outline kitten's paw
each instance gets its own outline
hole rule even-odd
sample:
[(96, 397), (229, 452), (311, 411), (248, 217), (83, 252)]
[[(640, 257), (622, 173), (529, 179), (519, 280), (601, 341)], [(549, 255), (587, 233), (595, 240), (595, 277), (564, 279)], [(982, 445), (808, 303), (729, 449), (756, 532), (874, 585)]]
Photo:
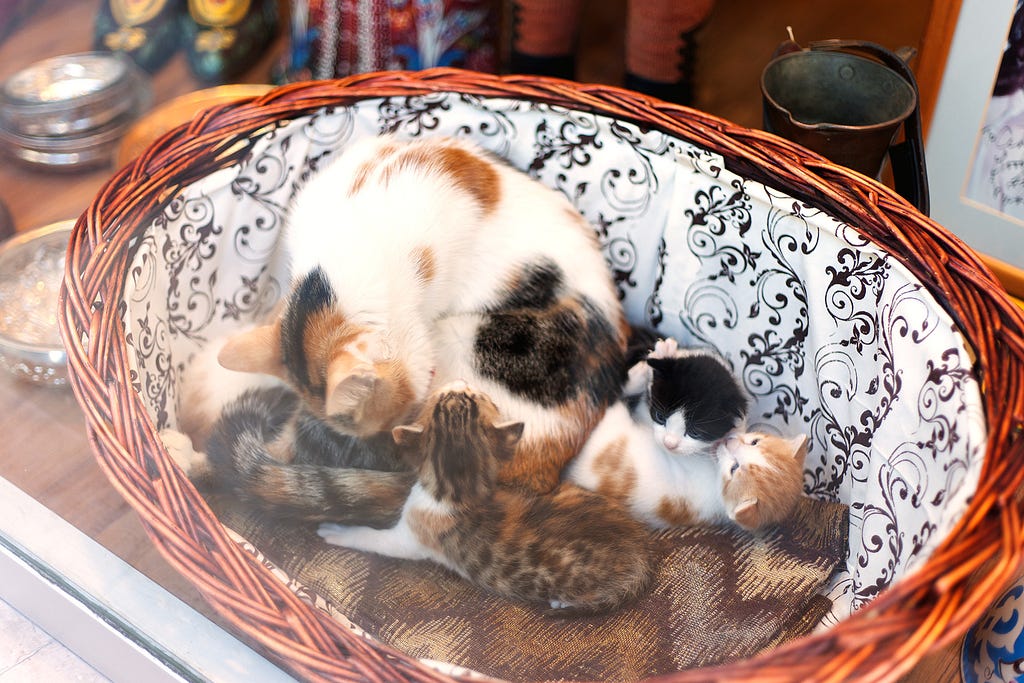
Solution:
[(648, 356), (648, 358), (659, 358), (668, 359), (676, 357), (678, 350), (678, 344), (676, 340), (672, 338), (660, 339), (655, 343), (654, 348)]
[(173, 461), (180, 467), (190, 479), (207, 474), (209, 470), (209, 463), (205, 453), (195, 451), (191, 440), (186, 434), (172, 429), (164, 429), (158, 434)]
[(332, 523), (323, 523), (318, 527), (317, 534), (327, 543), (332, 545), (345, 546), (349, 545), (345, 541), (351, 536), (351, 532), (354, 527)]
[(555, 599), (551, 599), (553, 600), (549, 600), (549, 604), (552, 609), (559, 610), (569, 609), (573, 607), (571, 603)]
[(625, 386), (623, 388), (623, 395), (627, 397), (638, 396), (645, 392), (650, 382), (652, 373), (651, 368), (646, 362), (641, 361), (629, 369)]

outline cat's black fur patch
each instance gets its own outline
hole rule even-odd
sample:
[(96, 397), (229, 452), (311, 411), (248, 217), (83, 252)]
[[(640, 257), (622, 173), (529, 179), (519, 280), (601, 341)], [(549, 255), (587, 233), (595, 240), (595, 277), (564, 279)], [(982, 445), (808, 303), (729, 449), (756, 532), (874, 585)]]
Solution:
[(389, 432), (385, 432), (365, 438), (359, 438), (340, 433), (309, 413), (303, 412), (297, 419), (296, 423), (294, 463), (335, 467), (344, 467), (385, 471), (402, 471), (406, 469), (394, 450), (394, 442)]
[(548, 259), (544, 259), (537, 263), (529, 265), (524, 268), (521, 278), (517, 285), (508, 295), (499, 308), (504, 309), (518, 309), (522, 308), (540, 310), (553, 306), (563, 288), (564, 276), (560, 266)]
[[(611, 325), (589, 301), (558, 298), (546, 306), (530, 307), (503, 306), (489, 314), (479, 327), (475, 343), (475, 358), (478, 371), (484, 376), (501, 383), (514, 393), (549, 407), (561, 404), (585, 391), (595, 404), (615, 401), (624, 380), (624, 362), (617, 335)], [(541, 301), (540, 297), (529, 300)]]
[(304, 344), (307, 321), (312, 315), (332, 307), (336, 300), (336, 296), (325, 274), (318, 266), (307, 274), (292, 293), (282, 320), (281, 333), (282, 359), (286, 369), (298, 386), (313, 393), (321, 393), (324, 389), (325, 378), (320, 377), (314, 378), (309, 377), (306, 353)]
[(668, 415), (681, 410), (685, 419), (687, 436), (709, 442), (722, 438), (739, 424), (747, 410), (747, 398), (733, 374), (723, 363), (711, 356), (699, 354), (680, 358), (658, 359), (647, 359), (648, 364), (654, 369), (649, 398), (651, 418), (662, 425)]
[(637, 363), (645, 360), (649, 354), (654, 348), (657, 342), (661, 337), (658, 332), (651, 328), (634, 325), (630, 325), (625, 360), (627, 368), (631, 368)]

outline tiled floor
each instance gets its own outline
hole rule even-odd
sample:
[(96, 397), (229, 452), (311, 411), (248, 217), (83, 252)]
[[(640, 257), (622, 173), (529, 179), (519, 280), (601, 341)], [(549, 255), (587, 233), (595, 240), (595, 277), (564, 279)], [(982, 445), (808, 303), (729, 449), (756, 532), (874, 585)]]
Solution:
[(109, 680), (97, 672), (82, 660), (31, 622), (6, 602), (0, 601), (0, 683), (56, 683), (70, 681), (85, 683), (105, 683)]

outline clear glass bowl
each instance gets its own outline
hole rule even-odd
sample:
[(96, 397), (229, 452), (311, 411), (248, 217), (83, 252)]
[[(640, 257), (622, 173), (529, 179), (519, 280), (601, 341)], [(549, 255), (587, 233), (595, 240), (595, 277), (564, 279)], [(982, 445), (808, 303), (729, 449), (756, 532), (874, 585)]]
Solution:
[(75, 221), (67, 220), (18, 234), (0, 244), (0, 365), (20, 378), (33, 383), (59, 386), (67, 383), (66, 355), (57, 324), (57, 298), (63, 276), (67, 244)]

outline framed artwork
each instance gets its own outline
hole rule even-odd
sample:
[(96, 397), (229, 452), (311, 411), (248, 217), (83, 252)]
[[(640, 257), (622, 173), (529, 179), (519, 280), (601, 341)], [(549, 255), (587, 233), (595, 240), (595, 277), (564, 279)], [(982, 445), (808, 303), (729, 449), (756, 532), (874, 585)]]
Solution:
[[(1016, 269), (1024, 269), (1024, 0), (962, 0), (955, 16), (946, 11), (948, 32), (930, 25), (922, 50), (922, 59), (930, 56), (932, 64), (942, 64), (930, 39), (949, 44), (927, 126), (926, 157), (928, 166), (932, 217), (978, 251), (999, 270), (1012, 274)], [(922, 81), (922, 108), (928, 117), (930, 105), (928, 79)]]

